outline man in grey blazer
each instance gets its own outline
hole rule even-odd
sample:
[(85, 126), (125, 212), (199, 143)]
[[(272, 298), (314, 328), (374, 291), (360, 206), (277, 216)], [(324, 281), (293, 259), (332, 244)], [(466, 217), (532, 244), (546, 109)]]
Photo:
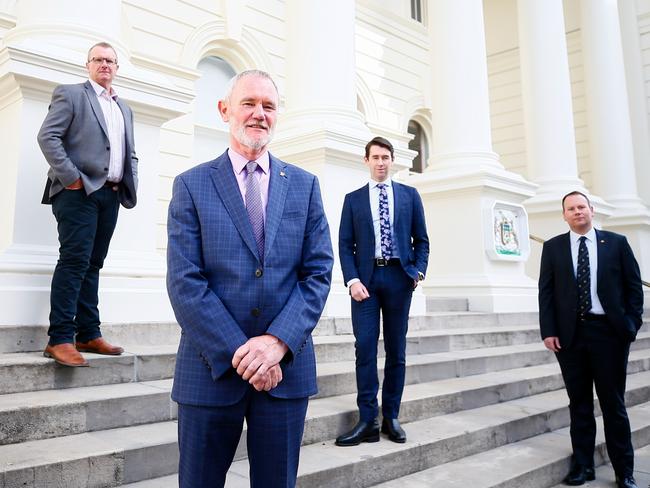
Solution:
[(57, 222), (60, 255), (53, 275), (51, 288), (49, 342), (43, 354), (62, 365), (75, 367), (89, 365), (79, 352), (118, 355), (124, 350), (108, 343), (101, 337), (98, 304), (99, 271), (102, 267), (116, 223), (120, 203), (127, 209), (136, 205), (137, 171), (138, 160), (135, 154), (133, 130), (133, 116), (129, 107), (117, 97), (112, 85), (118, 66), (116, 52), (110, 44), (101, 41), (90, 48), (86, 65), (90, 79), (82, 84), (62, 85), (55, 87), (48, 113), (38, 134), (38, 143), (50, 167), (42, 203), (52, 205), (52, 210)]

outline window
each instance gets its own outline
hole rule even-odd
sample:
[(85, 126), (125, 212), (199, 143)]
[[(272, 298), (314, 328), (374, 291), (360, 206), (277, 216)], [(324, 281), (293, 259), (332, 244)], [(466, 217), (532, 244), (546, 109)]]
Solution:
[(428, 144), (424, 130), (418, 122), (411, 120), (408, 124), (408, 133), (414, 136), (409, 143), (409, 149), (417, 152), (417, 156), (413, 160), (412, 170), (418, 173), (422, 173), (427, 165), (428, 155)]
[(411, 12), (411, 18), (416, 21), (422, 23), (423, 23), (422, 1), (420, 0), (410, 0)]

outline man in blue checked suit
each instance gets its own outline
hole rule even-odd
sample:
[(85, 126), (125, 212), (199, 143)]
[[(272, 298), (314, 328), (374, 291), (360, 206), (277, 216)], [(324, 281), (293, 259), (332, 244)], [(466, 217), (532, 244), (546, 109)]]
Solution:
[(181, 488), (209, 488), (223, 486), (246, 419), (251, 487), (294, 487), (308, 398), (317, 392), (315, 360), (311, 332), (319, 320), (329, 291), (333, 259), (330, 236), (316, 177), (269, 154), (267, 148), (274, 131), (279, 97), (275, 83), (267, 73), (251, 69), (233, 78), (218, 109), (230, 128), (230, 147), (219, 158), (192, 168), (175, 178), (168, 220), (168, 293), (182, 331), (177, 360), (172, 397), (179, 405), (179, 483)]
[(399, 424), (398, 417), (405, 377), (405, 356), (408, 315), (413, 291), (426, 272), (429, 252), (429, 245), (422, 202), (416, 189), (390, 180), (390, 171), (394, 158), (393, 146), (386, 138), (376, 137), (365, 146), (365, 162), (370, 172), (370, 182), (345, 197), (339, 231), (339, 255), (345, 283), (350, 292), (353, 329), (355, 340), (357, 397), (360, 419), (356, 426), (336, 439), (338, 446), (353, 446), (365, 442), (379, 441), (378, 409), (377, 396), (379, 386), (377, 368), (377, 348), (379, 333), (380, 311), (383, 318), (383, 336), (386, 355), (382, 393), (382, 431), (394, 442), (402, 443), (406, 441), (406, 434)]

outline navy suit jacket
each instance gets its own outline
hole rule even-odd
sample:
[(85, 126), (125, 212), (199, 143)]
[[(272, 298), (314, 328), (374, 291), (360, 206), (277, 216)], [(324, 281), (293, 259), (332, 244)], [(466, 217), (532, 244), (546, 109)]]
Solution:
[[(598, 256), (597, 277), (597, 293), (606, 315), (607, 320), (621, 337), (629, 341), (634, 341), (637, 331), (642, 326), (643, 303), (643, 294), (639, 268), (632, 251), (625, 237), (612, 232), (596, 230)], [(542, 338), (557, 336), (563, 349), (571, 346), (575, 332), (577, 320), (577, 285), (572, 262), (569, 233), (556, 236), (545, 243), (542, 252), (539, 282), (539, 303), (540, 325)]]
[(250, 338), (267, 333), (274, 335), (287, 344), (289, 351), (282, 362), (283, 380), (270, 394), (282, 398), (301, 398), (317, 393), (315, 360), (311, 333), (320, 318), (330, 287), (333, 259), (329, 229), (323, 208), (317, 177), (271, 156), (269, 192), (266, 212), (264, 265), (260, 263), (252, 229), (227, 151), (216, 159), (188, 170), (175, 178), (168, 219), (168, 262), (167, 285), (170, 300), (182, 332), (177, 358), (172, 398), (179, 403), (208, 406), (225, 406), (238, 402), (250, 386), (232, 368), (231, 361), (235, 351)]
[[(358, 278), (367, 287), (374, 269), (375, 247), (375, 238), (369, 196), (369, 184), (366, 185), (346, 195), (343, 206), (339, 232), (339, 253), (345, 286), (351, 279)], [(429, 243), (422, 201), (416, 189), (393, 181), (394, 213), (393, 224), (396, 241), (402, 267), (408, 276), (417, 281), (419, 272), (426, 273), (429, 251)]]
[[(110, 146), (105, 118), (96, 94), (89, 80), (80, 84), (60, 85), (55, 88), (47, 115), (38, 134), (38, 142), (45, 157), (50, 166), (42, 203), (50, 205), (52, 197), (81, 177), (87, 195), (101, 188), (107, 180), (110, 155)], [(124, 164), (122, 183), (119, 187), (118, 198), (125, 208), (135, 207), (137, 200), (136, 192), (138, 184), (138, 159), (135, 152), (132, 110), (118, 97), (116, 101), (124, 117), (125, 141)]]

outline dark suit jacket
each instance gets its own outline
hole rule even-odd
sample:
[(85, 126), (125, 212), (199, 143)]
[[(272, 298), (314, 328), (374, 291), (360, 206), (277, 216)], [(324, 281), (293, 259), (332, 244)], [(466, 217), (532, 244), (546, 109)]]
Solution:
[[(374, 269), (375, 247), (375, 238), (369, 196), (369, 185), (367, 184), (359, 189), (346, 195), (343, 206), (339, 232), (339, 254), (345, 285), (353, 278), (358, 278), (366, 287), (369, 283)], [(393, 191), (395, 214), (393, 221), (394, 233), (402, 267), (408, 276), (417, 281), (419, 271), (425, 274), (428, 262), (429, 244), (422, 201), (416, 189), (393, 181)]]
[[(639, 268), (632, 251), (625, 237), (612, 232), (596, 230), (598, 257), (597, 282), (597, 294), (605, 312), (607, 320), (620, 336), (632, 342), (642, 324), (643, 302), (643, 294)], [(542, 338), (557, 336), (563, 349), (570, 347), (574, 336), (577, 320), (577, 286), (572, 262), (569, 233), (554, 237), (543, 245), (539, 282), (539, 307), (540, 325)]]
[[(90, 81), (80, 84), (60, 85), (55, 88), (47, 115), (38, 134), (38, 143), (50, 167), (42, 203), (49, 204), (51, 198), (81, 177), (86, 193), (90, 194), (102, 187), (107, 180), (110, 155), (110, 148), (105, 118)], [(121, 204), (126, 208), (135, 207), (137, 200), (136, 193), (138, 180), (137, 171), (138, 160), (135, 153), (133, 126), (133, 115), (129, 107), (118, 98), (117, 103), (123, 113), (125, 132), (124, 173), (118, 194)]]
[(303, 170), (270, 156), (270, 181), (266, 213), (264, 266), (260, 263), (255, 239), (227, 151), (216, 159), (190, 169), (175, 178), (168, 219), (167, 287), (171, 303), (182, 332), (177, 358), (172, 397), (178, 403), (207, 406), (230, 405), (240, 400), (249, 386), (230, 365), (235, 351), (250, 338), (266, 333), (273, 334), (287, 344), (289, 352), (282, 364), (283, 380), (269, 395), (284, 398), (304, 398), (317, 392), (315, 359), (311, 333), (320, 318), (330, 287), (333, 258), (329, 229), (323, 207), (317, 177)]

